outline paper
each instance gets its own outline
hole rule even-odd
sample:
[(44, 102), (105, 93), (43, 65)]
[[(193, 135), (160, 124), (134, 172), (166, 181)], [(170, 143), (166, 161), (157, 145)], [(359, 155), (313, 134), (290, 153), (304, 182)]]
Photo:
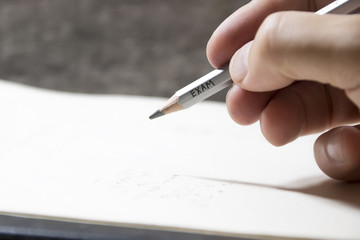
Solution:
[(316, 166), (312, 153), (312, 147), (316, 136), (305, 137), (284, 147), (276, 148), (265, 141), (257, 125), (246, 127), (237, 126), (228, 116), (225, 105), (221, 103), (205, 102), (186, 110), (153, 120), (148, 119), (149, 114), (164, 103), (165, 99), (148, 97), (92, 95), (54, 92), (0, 81), (0, 186), (1, 192), (0, 211), (4, 214), (27, 215), (49, 218), (125, 226), (143, 226), (160, 229), (172, 229), (237, 236), (296, 239), (360, 239), (360, 184), (342, 184), (327, 178)]

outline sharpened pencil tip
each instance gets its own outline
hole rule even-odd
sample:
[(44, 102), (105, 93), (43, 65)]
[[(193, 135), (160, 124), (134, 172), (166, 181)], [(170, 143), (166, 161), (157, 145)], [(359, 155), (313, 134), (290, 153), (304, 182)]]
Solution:
[(155, 112), (151, 115), (150, 115), (149, 119), (151, 119), (151, 120), (164, 115), (164, 113), (159, 110), (158, 110)]

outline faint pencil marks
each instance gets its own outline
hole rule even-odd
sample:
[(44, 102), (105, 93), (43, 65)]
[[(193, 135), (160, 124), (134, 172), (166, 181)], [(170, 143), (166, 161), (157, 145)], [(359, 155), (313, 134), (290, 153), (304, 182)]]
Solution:
[(107, 189), (112, 192), (114, 197), (129, 201), (166, 201), (171, 200), (177, 202), (181, 202), (205, 207), (213, 201), (220, 197), (223, 193), (227, 191), (231, 184), (226, 182), (215, 182), (207, 179), (195, 178), (183, 175), (167, 174), (169, 175), (152, 172), (145, 172), (134, 170), (127, 170), (106, 179), (97, 179), (94, 183), (95, 186)]

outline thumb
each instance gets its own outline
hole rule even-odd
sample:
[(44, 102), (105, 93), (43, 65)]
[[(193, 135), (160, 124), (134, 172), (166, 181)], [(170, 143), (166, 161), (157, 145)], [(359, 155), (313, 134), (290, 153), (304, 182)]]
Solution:
[(268, 16), (260, 27), (252, 44), (248, 44), (236, 52), (230, 64), (230, 71), (233, 81), (245, 90), (252, 91), (269, 91), (279, 89), (288, 86), (295, 80), (310, 80), (325, 84), (329, 84), (345, 91), (351, 100), (360, 106), (360, 70), (359, 66), (360, 58), (360, 27), (360, 15), (325, 15), (321, 16), (310, 13), (300, 12), (280, 12)]
[(318, 165), (322, 171), (332, 178), (344, 181), (360, 181), (360, 125), (354, 127), (348, 126), (335, 128), (320, 136), (315, 143), (314, 148), (314, 154)]

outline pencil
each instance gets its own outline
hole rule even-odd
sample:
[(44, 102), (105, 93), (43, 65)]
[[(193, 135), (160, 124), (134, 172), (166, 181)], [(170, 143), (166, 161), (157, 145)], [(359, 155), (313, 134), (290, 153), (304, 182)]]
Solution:
[(217, 92), (231, 85), (232, 83), (228, 67), (227, 65), (219, 69), (216, 69), (195, 81), (190, 84), (179, 90), (169, 99), (165, 105), (150, 116), (149, 118), (152, 119), (177, 111), (187, 108), (207, 98)]
[[(229, 73), (228, 64), (209, 73), (195, 81), (190, 84), (179, 90), (168, 100), (164, 106), (153, 113), (149, 118), (154, 119), (161, 116), (187, 108), (207, 98), (229, 86), (233, 84)], [(323, 8), (314, 13), (320, 15), (329, 13), (340, 14), (349, 14), (358, 12), (360, 8), (360, 0), (336, 0)]]

